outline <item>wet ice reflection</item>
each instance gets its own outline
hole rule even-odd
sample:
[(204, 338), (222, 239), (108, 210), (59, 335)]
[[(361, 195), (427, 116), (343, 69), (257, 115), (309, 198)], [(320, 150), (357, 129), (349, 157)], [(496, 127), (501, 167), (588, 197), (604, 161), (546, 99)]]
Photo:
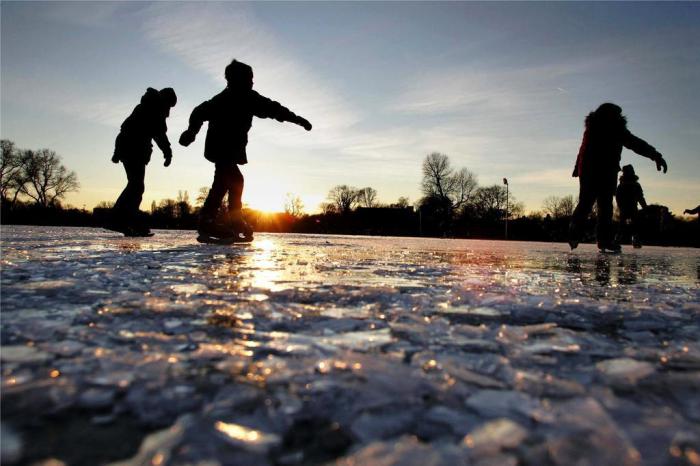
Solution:
[[(7, 426), (23, 444), (13, 450), (26, 463), (53, 457), (72, 463), (89, 452), (101, 462), (129, 458), (128, 464), (302, 464), (338, 461), (351, 464), (419, 462), (505, 464), (665, 464), (677, 460), (692, 464), (700, 448), (700, 344), (699, 254), (696, 250), (646, 248), (616, 256), (602, 256), (586, 245), (574, 255), (558, 244), (259, 234), (252, 244), (225, 246), (199, 245), (191, 232), (158, 232), (154, 238), (130, 241), (99, 230), (4, 226), (2, 241), (2, 361), (3, 433)], [(59, 443), (52, 440), (55, 427), (66, 433)], [(120, 452), (108, 447), (116, 441), (125, 446)], [(68, 446), (87, 443), (83, 450)]]

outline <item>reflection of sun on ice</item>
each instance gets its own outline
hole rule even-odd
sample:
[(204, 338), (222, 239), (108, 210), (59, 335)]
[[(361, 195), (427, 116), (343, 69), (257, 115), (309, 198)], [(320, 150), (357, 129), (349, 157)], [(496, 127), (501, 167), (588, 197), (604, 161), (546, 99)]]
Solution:
[(255, 288), (260, 288), (272, 291), (278, 291), (285, 288), (277, 283), (282, 277), (282, 271), (274, 259), (273, 255), (278, 246), (276, 242), (270, 239), (262, 239), (254, 243), (256, 247), (255, 252), (251, 257), (252, 275), (252, 281), (251, 285)]

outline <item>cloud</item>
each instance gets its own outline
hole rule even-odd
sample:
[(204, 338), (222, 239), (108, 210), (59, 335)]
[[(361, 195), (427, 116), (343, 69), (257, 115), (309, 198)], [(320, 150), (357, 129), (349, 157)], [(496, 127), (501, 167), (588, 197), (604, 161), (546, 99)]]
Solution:
[(80, 87), (80, 83), (73, 81), (68, 81), (55, 76), (48, 86), (46, 80), (40, 77), (15, 76), (3, 75), (2, 91), (4, 102), (12, 102), (21, 107), (30, 108), (37, 112), (52, 111), (84, 120), (115, 127), (119, 127), (125, 117), (128, 116), (135, 104), (133, 96), (121, 96), (113, 94), (99, 96), (88, 94)]
[(573, 76), (590, 71), (605, 62), (605, 57), (596, 60), (508, 69), (478, 70), (468, 66), (449, 67), (409, 78), (401, 87), (401, 91), (395, 100), (390, 104), (390, 108), (399, 112), (416, 115), (431, 115), (458, 112), (488, 111), (525, 113), (542, 104), (553, 101), (570, 92), (566, 88), (566, 84)]
[[(361, 120), (359, 114), (317, 73), (305, 66), (301, 60), (276, 39), (275, 34), (258, 21), (246, 5), (238, 3), (156, 3), (147, 12), (143, 26), (146, 36), (161, 48), (190, 66), (205, 73), (222, 87), (224, 83), (223, 70), (233, 57), (250, 64), (254, 68), (256, 89), (309, 119), (320, 134), (312, 139), (317, 144), (330, 144), (345, 130)], [(294, 142), (308, 143), (309, 139), (286, 135)]]

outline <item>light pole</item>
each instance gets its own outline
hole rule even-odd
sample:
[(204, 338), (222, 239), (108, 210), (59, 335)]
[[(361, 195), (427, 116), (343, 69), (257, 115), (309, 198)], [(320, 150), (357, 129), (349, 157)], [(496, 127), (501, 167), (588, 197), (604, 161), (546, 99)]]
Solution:
[(505, 220), (505, 240), (509, 239), (508, 238), (508, 221), (509, 199), (509, 187), (507, 178), (503, 178), (503, 182), (506, 187), (506, 199)]

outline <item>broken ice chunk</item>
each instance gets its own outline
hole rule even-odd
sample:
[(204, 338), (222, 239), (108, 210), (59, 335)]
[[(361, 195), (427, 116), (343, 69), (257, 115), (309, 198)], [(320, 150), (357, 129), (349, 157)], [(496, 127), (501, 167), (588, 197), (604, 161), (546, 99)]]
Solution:
[(639, 361), (629, 358), (618, 358), (603, 361), (596, 364), (596, 368), (600, 371), (604, 380), (614, 386), (627, 386), (636, 384), (640, 380), (652, 374), (655, 370), (652, 364), (643, 361)]
[(252, 429), (239, 424), (217, 421), (214, 426), (217, 431), (221, 433), (224, 438), (229, 442), (245, 449), (259, 453), (266, 453), (271, 448), (280, 443), (280, 438), (275, 434), (271, 434)]
[(478, 455), (498, 452), (502, 449), (515, 448), (526, 438), (528, 434), (527, 430), (514, 421), (506, 418), (500, 418), (489, 422), (478, 427), (468, 434), (464, 439), (464, 444), (471, 449)]

